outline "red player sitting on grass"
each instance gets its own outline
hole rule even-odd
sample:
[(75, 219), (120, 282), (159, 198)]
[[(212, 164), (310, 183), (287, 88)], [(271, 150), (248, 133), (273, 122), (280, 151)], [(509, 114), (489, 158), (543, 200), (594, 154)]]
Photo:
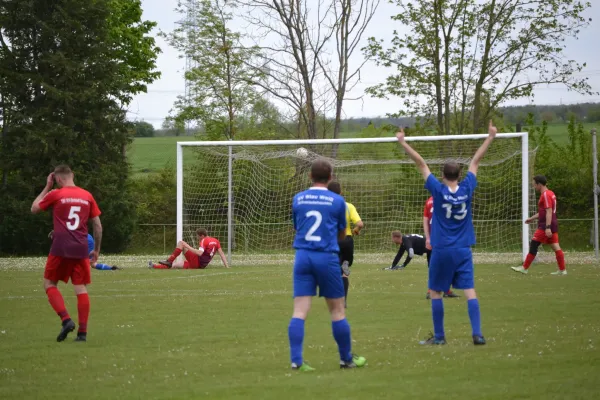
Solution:
[[(211, 261), (215, 253), (218, 252), (225, 268), (229, 268), (225, 255), (221, 247), (220, 243), (216, 238), (210, 237), (205, 229), (198, 229), (196, 232), (198, 237), (199, 249), (195, 249), (184, 241), (178, 243), (176, 248), (168, 259), (155, 264), (150, 260), (147, 266), (151, 269), (169, 269), (173, 268), (194, 269), (204, 269)], [(183, 252), (186, 261), (177, 259)]]

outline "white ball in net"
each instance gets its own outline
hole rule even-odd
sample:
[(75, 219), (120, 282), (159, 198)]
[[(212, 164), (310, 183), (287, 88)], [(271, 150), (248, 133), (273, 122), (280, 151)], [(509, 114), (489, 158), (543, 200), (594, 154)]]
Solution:
[(303, 147), (301, 147), (296, 150), (296, 155), (300, 158), (306, 158), (308, 155), (308, 150)]

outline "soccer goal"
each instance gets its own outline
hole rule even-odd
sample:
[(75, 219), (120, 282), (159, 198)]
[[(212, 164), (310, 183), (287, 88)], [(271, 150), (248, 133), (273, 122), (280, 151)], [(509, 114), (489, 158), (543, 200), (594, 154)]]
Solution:
[[(310, 186), (308, 173), (312, 160), (325, 156), (334, 166), (335, 179), (341, 183), (344, 198), (355, 205), (366, 227), (355, 241), (356, 253), (390, 253), (394, 248), (390, 239), (391, 230), (399, 230), (405, 233), (422, 233), (422, 218), (424, 205), (429, 196), (422, 177), (393, 137), (346, 139), (255, 141), (198, 141), (177, 143), (177, 241), (182, 239), (195, 244), (195, 231), (199, 226), (208, 229), (210, 235), (219, 238), (231, 263), (232, 253), (237, 263), (243, 262), (245, 256), (290, 254), (294, 232), (291, 219), (291, 201), (294, 194)], [(474, 252), (527, 254), (530, 228), (523, 223), (531, 211), (530, 156), (527, 133), (505, 133), (498, 135), (481, 163), (478, 174), (478, 184), (473, 201), (473, 215), (477, 241)], [(474, 153), (487, 134), (407, 137), (407, 141), (424, 157), (434, 174), (441, 179), (441, 166), (450, 159), (460, 163), (465, 171)]]

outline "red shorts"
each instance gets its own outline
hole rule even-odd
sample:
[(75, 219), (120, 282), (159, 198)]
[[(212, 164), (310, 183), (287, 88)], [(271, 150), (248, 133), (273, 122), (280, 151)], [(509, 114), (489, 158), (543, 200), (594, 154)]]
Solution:
[(534, 234), (532, 240), (539, 242), (543, 244), (552, 244), (557, 243), (559, 242), (558, 237), (558, 233), (556, 232), (555, 231), (549, 239), (546, 235), (545, 230), (539, 229), (537, 229)]
[(71, 279), (71, 283), (75, 285), (86, 285), (91, 283), (91, 271), (89, 258), (81, 259), (64, 258), (59, 256), (49, 255), (45, 267), (44, 278), (54, 282), (62, 281), (66, 283)]
[(184, 261), (183, 269), (203, 269), (208, 265), (200, 265), (199, 262), (199, 256), (194, 253), (190, 251), (188, 251), (184, 253), (186, 260), (187, 261)]

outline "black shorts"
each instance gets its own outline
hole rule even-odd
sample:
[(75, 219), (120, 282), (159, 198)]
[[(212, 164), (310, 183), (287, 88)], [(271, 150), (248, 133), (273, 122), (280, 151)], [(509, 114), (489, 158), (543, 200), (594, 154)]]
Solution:
[(346, 260), (351, 267), (353, 263), (354, 249), (354, 242), (352, 236), (346, 236), (346, 238), (338, 242), (340, 249), (339, 258), (340, 256), (340, 265)]

